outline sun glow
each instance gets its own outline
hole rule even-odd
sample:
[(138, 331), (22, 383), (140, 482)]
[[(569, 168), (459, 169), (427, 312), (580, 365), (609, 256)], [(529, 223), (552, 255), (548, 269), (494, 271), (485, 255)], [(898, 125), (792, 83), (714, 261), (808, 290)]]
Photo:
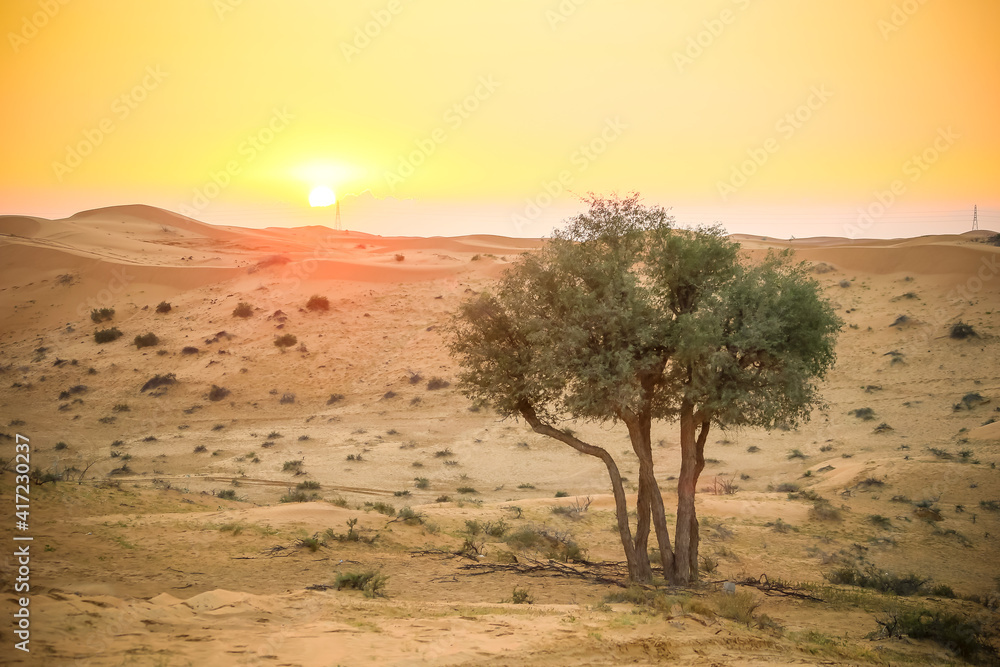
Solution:
[(309, 195), (309, 202), (312, 207), (325, 207), (333, 205), (337, 200), (336, 195), (333, 190), (326, 186), (317, 186), (312, 189)]

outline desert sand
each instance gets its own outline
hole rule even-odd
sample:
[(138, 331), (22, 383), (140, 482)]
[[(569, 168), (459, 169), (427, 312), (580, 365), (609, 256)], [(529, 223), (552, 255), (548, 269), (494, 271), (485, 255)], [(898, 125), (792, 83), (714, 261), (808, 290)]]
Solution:
[[(544, 569), (526, 574), (495, 567), (549, 563), (544, 550), (520, 549), (497, 536), (468, 534), (467, 522), (506, 522), (510, 532), (532, 526), (573, 539), (590, 563), (621, 560), (606, 473), (600, 463), (469, 402), (453, 384), (456, 372), (441, 331), (461, 299), (488, 286), (518, 254), (543, 241), (496, 237), (388, 238), (318, 227), (262, 230), (213, 226), (144, 205), (87, 211), (62, 220), (0, 215), (0, 392), (5, 470), (0, 482), (5, 500), (14, 495), (14, 435), (30, 437), (32, 467), (64, 477), (31, 487), (31, 654), (14, 650), (10, 624), (0, 627), (4, 665), (615, 665), (962, 664), (948, 649), (929, 640), (868, 638), (888, 597), (862, 589), (828, 585), (823, 573), (855, 558), (892, 572), (918, 574), (955, 592), (906, 600), (996, 623), (996, 609), (961, 596), (996, 597), (1000, 578), (1000, 413), (1000, 248), (980, 242), (989, 232), (890, 240), (737, 238), (750, 255), (791, 247), (807, 263), (844, 321), (836, 366), (822, 386), (827, 406), (794, 431), (712, 432), (698, 500), (703, 554), (716, 564), (699, 585), (663, 610), (605, 597), (623, 589), (610, 579)], [(741, 624), (714, 611), (722, 581), (762, 577), (791, 583), (822, 601), (785, 596), (741, 583), (774, 625)], [(674, 504), (678, 427), (659, 423), (654, 432), (659, 479), (668, 509)], [(631, 480), (638, 476), (624, 430), (577, 423), (573, 428), (613, 451)], [(387, 575), (382, 597), (332, 588), (336, 574), (370, 570)], [(778, 489), (785, 483), (819, 495), (839, 510), (840, 520), (816, 519), (806, 496)], [(8, 555), (3, 574), (5, 609), (13, 611), (15, 563)], [(423, 521), (398, 522), (374, 508), (377, 503), (419, 512)], [(956, 341), (947, 334), (957, 320), (972, 325), (978, 336)], [(93, 332), (114, 325), (124, 336), (98, 345)], [(354, 518), (365, 541), (337, 541)], [(312, 294), (329, 298), (328, 312), (305, 308)], [(737, 493), (714, 495), (715, 480), (734, 480)], [(169, 373), (177, 382), (143, 391), (146, 381)], [(139, 350), (132, 339), (151, 331), (160, 343)], [(114, 308), (110, 322), (91, 322), (94, 308)], [(310, 502), (280, 502), (300, 484)], [(529, 592), (532, 604), (514, 604), (514, 588)], [(298, 339), (288, 350), (273, 344), (284, 333)], [(239, 302), (252, 304), (252, 317), (233, 316)], [(583, 573), (597, 570), (572, 561), (562, 566)], [(14, 510), (2, 521), (9, 545)], [(468, 538), (480, 552), (457, 555)], [(869, 421), (850, 414), (865, 407), (874, 411)], [(585, 512), (552, 512), (589, 502)]]

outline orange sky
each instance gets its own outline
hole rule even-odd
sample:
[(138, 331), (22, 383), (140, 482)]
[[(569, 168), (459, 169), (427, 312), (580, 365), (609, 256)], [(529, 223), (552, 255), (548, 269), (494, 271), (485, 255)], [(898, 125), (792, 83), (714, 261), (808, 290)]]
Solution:
[(0, 212), (60, 216), (98, 206), (139, 201), (190, 214), (204, 221), (257, 226), (329, 221), (329, 211), (308, 211), (308, 192), (326, 184), (343, 196), (369, 191), (377, 198), (416, 199), (424, 215), (403, 225), (394, 212), (411, 210), (390, 199), (378, 219), (357, 217), (352, 228), (383, 233), (492, 233), (539, 236), (576, 205), (570, 192), (634, 190), (694, 221), (723, 220), (731, 230), (802, 236), (816, 232), (878, 236), (968, 229), (977, 202), (982, 226), (1000, 227), (1000, 59), (1000, 4), (993, 0), (842, 0), (833, 4), (784, 0), (656, 1), (564, 0), (485, 3), (464, 1), (180, 0), (158, 3), (117, 0), (5, 0), (0, 11), (4, 123), (0, 124)]

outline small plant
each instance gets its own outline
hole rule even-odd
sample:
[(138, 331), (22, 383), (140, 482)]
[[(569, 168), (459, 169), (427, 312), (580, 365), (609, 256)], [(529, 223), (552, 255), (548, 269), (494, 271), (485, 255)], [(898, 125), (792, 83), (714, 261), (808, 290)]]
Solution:
[(238, 500), (235, 489), (225, 489), (217, 492), (216, 495), (218, 498), (228, 500)]
[(306, 480), (296, 485), (296, 490), (302, 491), (313, 490), (318, 490), (322, 487), (319, 482), (312, 480)]
[(336, 394), (331, 394), (326, 404), (328, 405), (332, 405), (345, 399), (344, 394), (334, 393)]
[(393, 492), (394, 497), (399, 497), (410, 496), (411, 494), (409, 490), (405, 489), (406, 490), (402, 490)]
[(160, 387), (172, 385), (177, 383), (176, 376), (172, 373), (161, 375), (157, 374), (146, 382), (140, 390), (141, 393), (151, 389), (155, 389)]
[(796, 459), (804, 459), (808, 457), (804, 454), (798, 449), (794, 449), (790, 451), (787, 457), (789, 460)]
[(384, 590), (388, 577), (379, 573), (372, 571), (365, 572), (352, 572), (338, 573), (335, 580), (334, 586), (337, 590), (348, 589), (361, 590), (367, 598), (384, 597)]
[(977, 664), (995, 664), (997, 652), (991, 641), (994, 635), (977, 620), (969, 620), (960, 616), (937, 610), (893, 608), (875, 619), (879, 627), (874, 635), (890, 637), (909, 637), (913, 639), (929, 639), (955, 652), (965, 660)]
[(873, 433), (878, 434), (882, 434), (890, 432), (894, 430), (894, 429), (884, 421), (877, 426), (873, 429)]
[(734, 594), (723, 594), (715, 596), (713, 600), (719, 616), (733, 620), (749, 627), (756, 621), (755, 613), (761, 604), (760, 600), (748, 591), (740, 591)]
[(971, 410), (976, 407), (989, 402), (989, 400), (977, 392), (970, 393), (967, 393), (961, 400), (961, 401), (953, 406), (953, 411), (967, 410)]
[(852, 410), (847, 414), (849, 414), (865, 421), (870, 421), (875, 419), (876, 415), (873, 409), (869, 407), (865, 407)]
[(788, 493), (797, 493), (800, 489), (799, 485), (794, 483), (783, 483), (778, 485), (775, 489), (777, 492)]
[(202, 444), (203, 445), (197, 445), (194, 449), (194, 453), (203, 453), (207, 451), (207, 447), (206, 446)]
[(394, 256), (395, 261), (400, 262), (404, 261), (406, 257), (402, 254), (397, 253)]
[(315, 493), (308, 494), (304, 491), (290, 489), (286, 494), (279, 498), (279, 502), (284, 503), (299, 503), (315, 501), (320, 499), (319, 495)]
[(568, 492), (562, 491), (557, 491), (554, 496), (556, 498), (564, 498), (569, 496)]
[(229, 396), (231, 392), (227, 388), (216, 385), (213, 384), (208, 394), (208, 400), (216, 402), (222, 400)]
[(822, 500), (817, 500), (809, 512), (809, 518), (821, 521), (842, 521), (841, 511), (837, 508), (833, 507), (828, 501)]
[(408, 525), (418, 525), (423, 523), (426, 517), (425, 515), (414, 510), (408, 506), (405, 506), (398, 512), (397, 519)]
[(102, 344), (116, 340), (122, 336), (122, 332), (115, 327), (99, 330), (94, 333), (95, 343)]
[(872, 565), (867, 565), (863, 570), (855, 565), (845, 565), (825, 574), (825, 578), (832, 583), (862, 587), (902, 596), (908, 596), (923, 593), (928, 580), (911, 573), (901, 576), (883, 570)]
[(950, 338), (958, 340), (963, 340), (972, 337), (978, 337), (978, 334), (971, 325), (958, 321), (951, 326), (949, 333)]
[(172, 305), (168, 302), (162, 301), (156, 306), (155, 311), (156, 313), (161, 314), (169, 313), (172, 309)]
[(427, 390), (437, 390), (445, 388), (450, 386), (450, 382), (438, 377), (435, 377), (428, 381), (426, 386)]
[(892, 527), (891, 520), (887, 517), (880, 515), (876, 514), (868, 515), (868, 521), (874, 525), (880, 528), (888, 529)]
[(109, 321), (115, 316), (115, 310), (112, 308), (101, 308), (99, 309), (93, 309), (90, 314), (91, 320), (95, 323), (100, 323), (105, 321)]
[(362, 454), (358, 453), (359, 454), (351, 454), (347, 455), (346, 460), (349, 461), (361, 462), (364, 460)]
[(55, 444), (54, 449), (57, 451), (61, 451), (67, 449), (68, 447), (67, 443), (60, 441)]
[(423, 490), (428, 489), (430, 485), (430, 483), (428, 479), (424, 477), (418, 477), (414, 479), (416, 488)]
[(159, 338), (152, 332), (141, 335), (137, 335), (134, 339), (134, 343), (138, 350), (139, 349), (155, 346), (159, 344)]
[(749, 447), (745, 450), (749, 453), (758, 453), (761, 449), (757, 446), (753, 445)]
[(329, 299), (327, 297), (319, 295), (312, 295), (307, 302), (306, 308), (311, 311), (328, 311), (330, 307)]
[(197, 347), (191, 346), (186, 346), (182, 348), (181, 353), (184, 355), (198, 354), (199, 350)]
[(298, 460), (289, 460), (284, 462), (282, 469), (283, 472), (300, 472), (304, 461), (301, 459)]
[(437, 458), (445, 458), (453, 456), (453, 452), (450, 448), (446, 448), (446, 449), (435, 452), (434, 456)]
[(372, 503), (366, 502), (364, 507), (372, 509), (384, 515), (392, 517), (396, 515), (396, 510), (393, 506), (383, 502), (379, 501), (378, 502)]
[(298, 343), (298, 339), (294, 334), (287, 333), (280, 336), (276, 336), (274, 340), (274, 345), (280, 349), (292, 347)]
[(466, 486), (456, 488), (456, 492), (464, 494), (476, 494), (478, 493), (475, 488)]
[(234, 317), (247, 318), (252, 317), (254, 308), (251, 304), (244, 302), (239, 302), (237, 306), (233, 310), (232, 314)]
[(512, 592), (510, 602), (514, 604), (532, 604), (534, 600), (530, 593), (530, 589), (522, 589), (515, 585)]

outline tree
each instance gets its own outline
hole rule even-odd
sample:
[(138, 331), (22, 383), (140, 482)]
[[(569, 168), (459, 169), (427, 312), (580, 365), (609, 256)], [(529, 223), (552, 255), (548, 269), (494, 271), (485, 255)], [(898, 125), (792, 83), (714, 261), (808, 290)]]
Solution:
[[(710, 427), (773, 427), (798, 423), (820, 402), (816, 384), (834, 362), (834, 341), (841, 324), (802, 265), (792, 264), (789, 255), (770, 255), (756, 264), (740, 254), (740, 246), (726, 238), (721, 228), (676, 229), (663, 208), (642, 206), (639, 196), (601, 198), (588, 196), (589, 212), (576, 216), (539, 251), (522, 255), (491, 290), (475, 296), (460, 305), (451, 325), (449, 347), (461, 367), (460, 386), (469, 398), (490, 404), (504, 417), (523, 418), (533, 430), (602, 460), (608, 471), (615, 500), (618, 528), (632, 581), (652, 580), (647, 544), (652, 525), (665, 578), (676, 584), (688, 583), (698, 575), (698, 524), (694, 504), (697, 481), (704, 466), (704, 449)], [(573, 420), (624, 424), (640, 464), (634, 535), (618, 465), (606, 448), (582, 440), (561, 424)], [(674, 544), (670, 541), (663, 498), (656, 480), (650, 435), (653, 420), (680, 424), (681, 456)]]

